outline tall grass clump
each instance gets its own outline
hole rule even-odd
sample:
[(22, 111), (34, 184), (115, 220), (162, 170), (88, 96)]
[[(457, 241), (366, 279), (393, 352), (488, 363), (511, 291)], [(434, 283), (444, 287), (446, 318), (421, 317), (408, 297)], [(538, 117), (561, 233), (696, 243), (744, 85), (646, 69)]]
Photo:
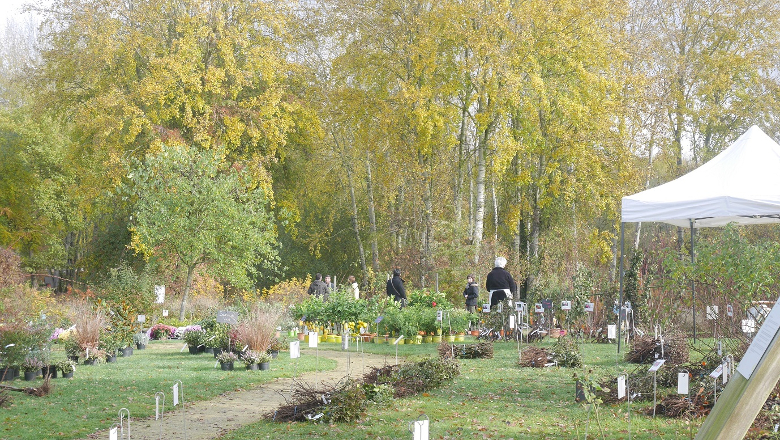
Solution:
[(282, 307), (264, 303), (257, 303), (245, 316), (238, 325), (237, 330), (238, 339), (250, 349), (260, 352), (264, 352), (268, 350), (275, 335), (276, 328), (284, 313), (284, 309)]

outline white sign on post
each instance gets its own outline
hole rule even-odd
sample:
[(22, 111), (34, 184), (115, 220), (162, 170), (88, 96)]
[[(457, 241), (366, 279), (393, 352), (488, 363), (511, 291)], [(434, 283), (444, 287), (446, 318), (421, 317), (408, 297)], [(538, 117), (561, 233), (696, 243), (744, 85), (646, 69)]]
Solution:
[(522, 315), (525, 315), (527, 311), (527, 304), (524, 302), (517, 302), (516, 305), (516, 311)]
[(117, 432), (117, 427), (112, 427), (109, 434), (109, 440), (116, 440), (118, 439)]
[(722, 363), (723, 370), (722, 377), (723, 384), (725, 384), (728, 382), (729, 378), (729, 373), (728, 362), (723, 362), (725, 363)]
[(515, 315), (510, 315), (509, 318), (509, 327), (510, 329), (514, 329), (516, 327), (516, 323), (515, 319), (516, 319)]
[(485, 313), (489, 313), (490, 311), (490, 304), (488, 303), (484, 304), (483, 305), (482, 311)]
[(686, 372), (679, 372), (678, 375), (678, 383), (677, 390), (678, 394), (689, 394), (689, 374)]
[(236, 325), (238, 321), (238, 312), (223, 310), (217, 312), (216, 319), (217, 323), (225, 323), (233, 325)]
[(535, 306), (535, 313), (543, 313), (544, 311), (543, 305), (540, 303), (536, 303)]
[(721, 376), (723, 372), (723, 365), (721, 364), (714, 370), (709, 374), (709, 376), (715, 379)]
[(561, 304), (561, 310), (571, 310), (571, 301), (562, 301)]
[(626, 376), (622, 375), (617, 377), (617, 389), (618, 399), (621, 399), (626, 396)]
[(166, 309), (164, 309), (163, 312), (163, 317), (168, 317), (169, 313), (170, 312)]
[(308, 343), (310, 348), (316, 348), (318, 345), (318, 332), (309, 332), (309, 339)]
[(711, 306), (707, 306), (706, 311), (708, 321), (709, 320), (716, 320), (718, 317), (718, 306), (713, 305)]
[(300, 341), (295, 340), (297, 341), (291, 341), (290, 344), (290, 358), (292, 359), (299, 358), (300, 356)]
[(732, 317), (733, 317), (733, 308), (731, 304), (728, 304), (726, 309), (727, 313), (727, 316)]
[[(780, 327), (780, 307), (775, 306), (771, 311), (765, 320), (743, 357), (737, 368), (742, 376), (749, 379), (760, 360), (774, 339)], [(749, 329), (755, 329), (755, 322), (752, 320), (746, 320), (750, 322)], [(743, 320), (743, 331), (745, 331), (745, 322)], [(746, 331), (747, 332), (752, 333), (752, 331)]]
[(179, 401), (179, 384), (175, 383), (173, 387), (173, 405), (174, 407), (178, 405)]
[(617, 332), (616, 325), (608, 325), (608, 330), (607, 334), (608, 339), (616, 339), (617, 336), (616, 335)]
[(138, 315), (137, 318), (137, 322), (142, 323), (146, 322), (145, 321), (145, 315)]
[(165, 286), (163, 285), (155, 285), (154, 289), (156, 297), (156, 303), (160, 304), (164, 303), (165, 299)]
[(439, 310), (437, 310), (437, 315), (436, 320), (437, 322), (441, 322), (443, 319), (443, 311)]
[(159, 395), (156, 395), (155, 398), (155, 420), (159, 420), (159, 413), (160, 415), (159, 408)]
[(589, 302), (584, 304), (584, 311), (587, 312), (593, 312), (594, 310), (594, 303)]
[(414, 440), (429, 440), (429, 420), (419, 420), (414, 422), (414, 429), (413, 436)]
[(659, 370), (661, 366), (665, 363), (665, 359), (657, 359), (652, 365), (648, 371), (649, 372), (655, 372)]

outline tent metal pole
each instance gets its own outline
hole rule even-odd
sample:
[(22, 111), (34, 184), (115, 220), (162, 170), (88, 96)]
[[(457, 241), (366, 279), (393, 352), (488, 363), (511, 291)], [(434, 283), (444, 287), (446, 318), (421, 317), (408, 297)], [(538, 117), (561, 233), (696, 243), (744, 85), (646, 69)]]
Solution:
[(690, 253), (692, 268), (691, 286), (692, 300), (693, 322), (693, 339), (696, 343), (696, 328), (695, 287), (695, 276), (693, 276), (693, 271), (695, 264), (695, 254), (694, 250), (695, 240), (695, 234), (694, 223), (693, 219), (689, 219), (690, 223), (690, 236), (691, 242)]
[(623, 304), (624, 284), (623, 286), (624, 278), (624, 227), (625, 223), (621, 221), (620, 228), (620, 251), (619, 274), (619, 295), (618, 314), (617, 337), (617, 352), (620, 353), (621, 341), (621, 331), (620, 312)]

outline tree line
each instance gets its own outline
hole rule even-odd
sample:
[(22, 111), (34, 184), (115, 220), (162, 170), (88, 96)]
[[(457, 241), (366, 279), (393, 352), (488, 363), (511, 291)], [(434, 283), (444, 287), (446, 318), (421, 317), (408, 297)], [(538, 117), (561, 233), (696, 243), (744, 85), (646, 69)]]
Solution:
[[(754, 123), (778, 139), (778, 64), (780, 3), (762, 0), (519, 1), (313, 0), (300, 2), (245, 0), (55, 0), (38, 10), (39, 24), (9, 22), (2, 37), (0, 88), (0, 244), (17, 250), (31, 274), (61, 268), (70, 280), (87, 282), (122, 264), (159, 271), (169, 277), (188, 278), (192, 262), (141, 241), (139, 214), (158, 215), (141, 193), (121, 190), (134, 180), (130, 175), (177, 145), (217, 152), (219, 173), (237, 172), (248, 195), (262, 189), (263, 244), (252, 241), (253, 256), (241, 255), (238, 271), (248, 269), (249, 281), (217, 255), (202, 259), (202, 269), (227, 282), (264, 287), (287, 277), (316, 272), (356, 276), (366, 289), (380, 289), (391, 267), (401, 267), (409, 283), (460, 293), (467, 273), (487, 274), (496, 255), (507, 256), (510, 270), (529, 293), (573, 289), (572, 278), (585, 270), (604, 286), (614, 282), (621, 197), (675, 178), (714, 156)], [(650, 246), (657, 234), (677, 235), (678, 247), (685, 241), (681, 232), (662, 227), (651, 229), (631, 229), (634, 248)]]

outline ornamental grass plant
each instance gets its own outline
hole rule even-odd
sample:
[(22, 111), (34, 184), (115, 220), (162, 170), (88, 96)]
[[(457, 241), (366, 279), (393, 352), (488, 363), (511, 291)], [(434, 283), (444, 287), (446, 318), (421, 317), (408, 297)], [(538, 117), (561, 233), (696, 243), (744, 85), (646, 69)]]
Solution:
[(108, 321), (103, 311), (96, 308), (84, 300), (71, 303), (70, 318), (75, 328), (75, 334), (73, 335), (80, 349), (85, 351), (88, 349), (92, 350), (97, 349), (100, 345), (101, 332), (106, 326)]
[(249, 349), (260, 352), (264, 352), (268, 350), (275, 336), (276, 328), (284, 313), (284, 309), (278, 306), (265, 303), (257, 303), (245, 316), (240, 322), (236, 330), (238, 340), (243, 344), (247, 345)]

